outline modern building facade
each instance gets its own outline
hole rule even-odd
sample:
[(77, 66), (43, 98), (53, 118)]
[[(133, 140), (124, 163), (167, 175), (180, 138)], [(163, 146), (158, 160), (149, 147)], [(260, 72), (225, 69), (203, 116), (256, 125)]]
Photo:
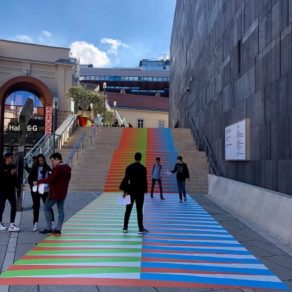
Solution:
[[(170, 127), (176, 127), (195, 127), (202, 141), (208, 141), (214, 153), (215, 159), (222, 176), (280, 192), (292, 194), (292, 116), (290, 111), (292, 107), (292, 48), (291, 44), (292, 16), (292, 2), (283, 0), (250, 0), (246, 1), (226, 0), (182, 0), (177, 1), (171, 41), (170, 98)], [(243, 141), (248, 149), (249, 155), (244, 158), (228, 160), (228, 131), (243, 122), (245, 128)], [(236, 136), (234, 148), (241, 146), (240, 137)]]
[(94, 68), (90, 65), (80, 65), (80, 82), (87, 85), (90, 88), (94, 88), (99, 85), (102, 89), (102, 85), (105, 81), (107, 85), (106, 90), (110, 92), (119, 92), (138, 95), (147, 95), (167, 97), (169, 96), (169, 61), (158, 60), (160, 61), (141, 60), (139, 67), (135, 68)]
[[(79, 81), (78, 65), (75, 59), (70, 58), (70, 49), (64, 48), (54, 47), (0, 40), (0, 105), (1, 109), (0, 122), (0, 130), (2, 134), (0, 140), (0, 144), (7, 148), (12, 149), (18, 145), (19, 115), (24, 105), (28, 98), (32, 99), (34, 104), (34, 110), (33, 117), (29, 123), (27, 130), (28, 136), (26, 140), (28, 147), (32, 147), (45, 133), (51, 133), (53, 125), (53, 111), (57, 117), (57, 125), (61, 123), (72, 110), (72, 102), (66, 95), (70, 87)], [(53, 110), (53, 109), (54, 104), (58, 108)]]

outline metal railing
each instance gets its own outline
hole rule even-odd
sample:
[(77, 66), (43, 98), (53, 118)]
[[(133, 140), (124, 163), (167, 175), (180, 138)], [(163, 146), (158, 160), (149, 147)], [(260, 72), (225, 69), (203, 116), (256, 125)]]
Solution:
[(64, 159), (64, 163), (69, 164), (71, 167), (72, 169), (73, 165), (73, 160), (76, 153), (76, 157), (78, 160), (79, 156), (79, 152), (82, 152), (83, 150), (83, 146), (85, 134), (81, 134), (79, 138), (71, 150), (68, 154), (65, 160)]
[(204, 134), (202, 139), (195, 125), (195, 123), (193, 119), (191, 119), (191, 130), (193, 134), (194, 139), (198, 150), (201, 151), (205, 151), (209, 165), (209, 173), (212, 173), (218, 176), (222, 175), (222, 172), (220, 168), (217, 164), (215, 155), (206, 136)]
[(77, 115), (74, 114), (67, 117), (60, 126), (55, 132), (55, 141), (56, 149), (61, 149), (64, 144), (68, 139), (72, 133), (76, 126), (77, 120)]
[(126, 127), (130, 126), (129, 125), (127, 121), (126, 122), (125, 118), (121, 118), (121, 117), (117, 110), (115, 109), (116, 110), (112, 110), (112, 109), (108, 103), (108, 101), (105, 101), (105, 105), (107, 110), (110, 111), (114, 111), (115, 115), (116, 120), (117, 119), (119, 126), (122, 126), (123, 123), (125, 126)]
[(96, 131), (97, 127), (95, 124), (94, 126), (92, 126), (89, 132), (89, 137), (91, 145), (94, 141), (95, 142)]
[[(53, 134), (45, 134), (38, 142), (26, 155), (24, 159), (24, 165), (29, 165), (32, 163), (32, 159), (33, 157), (38, 155), (39, 154), (47, 155), (52, 152), (54, 140), (54, 138)], [(60, 149), (67, 140), (76, 126), (77, 115), (69, 115), (64, 121), (61, 125), (56, 131), (55, 134), (55, 145), (57, 145), (56, 149)], [(25, 172), (23, 181), (25, 182), (27, 181), (28, 173), (26, 173)]]

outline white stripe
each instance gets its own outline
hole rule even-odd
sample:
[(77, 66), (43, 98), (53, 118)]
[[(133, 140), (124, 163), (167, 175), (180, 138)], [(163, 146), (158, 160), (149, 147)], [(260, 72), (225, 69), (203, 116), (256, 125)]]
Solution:
[[(190, 254), (186, 254), (192, 257), (211, 257), (216, 259), (217, 258), (235, 259), (251, 259), (255, 260), (256, 258), (252, 255), (233, 255), (227, 254), (209, 253), (205, 253), (203, 254), (199, 253), (195, 253), (191, 255)], [(184, 255), (180, 253), (165, 253), (161, 252), (163, 253), (159, 253), (159, 255), (163, 255), (166, 257), (169, 255)], [(147, 257), (148, 251), (145, 256)], [(178, 259), (173, 259), (176, 260)]]
[[(142, 247), (142, 245), (109, 245), (111, 244), (103, 245), (85, 245), (87, 244), (79, 245), (78, 246), (71, 244), (73, 245), (64, 245), (58, 246), (54, 245), (54, 247), (61, 247), (63, 248), (68, 247), (88, 248), (92, 247), (93, 248), (109, 248), (107, 249), (114, 248), (121, 248), (119, 249), (132, 248), (141, 249)], [(40, 244), (42, 245), (38, 245), (41, 247), (51, 247), (52, 245), (45, 243)]]
[(173, 264), (177, 264), (189, 266), (200, 266), (219, 267), (234, 268), (251, 269), (268, 270), (266, 266), (262, 264), (254, 264), (236, 263), (199, 263), (181, 262), (168, 262), (170, 261), (160, 262), (159, 260), (159, 263)]
[[(175, 248), (190, 249), (188, 250), (195, 249), (204, 249), (208, 250), (208, 249), (212, 250), (216, 249), (217, 250), (225, 250), (242, 251), (248, 251), (243, 247), (218, 247), (200, 246), (199, 247), (193, 246), (172, 246), (162, 245), (158, 245), (154, 247), (158, 247), (162, 249), (165, 247)], [(152, 249), (150, 248), (154, 245), (147, 245), (146, 243), (145, 249)]]

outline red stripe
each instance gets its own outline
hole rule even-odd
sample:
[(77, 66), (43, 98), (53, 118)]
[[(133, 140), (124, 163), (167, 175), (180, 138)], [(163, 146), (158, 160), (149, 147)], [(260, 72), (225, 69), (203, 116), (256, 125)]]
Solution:
[(54, 270), (67, 269), (81, 269), (88, 268), (86, 269), (103, 268), (107, 268), (124, 267), (123, 265), (119, 266), (82, 266), (69, 264), (71, 265), (51, 265), (47, 264), (49, 265), (15, 265), (11, 266), (8, 270), (10, 271), (17, 270), (49, 270), (56, 269)]
[[(65, 256), (61, 255), (51, 255), (53, 256), (45, 255), (26, 255), (22, 257), (21, 256), (21, 260), (25, 260), (40, 259), (68, 259), (68, 258), (72, 259), (77, 258), (75, 259), (86, 258), (94, 258), (109, 259), (113, 258), (113, 256), (108, 256), (96, 255), (98, 256), (90, 255), (91, 256), (85, 255), (78, 256), (72, 255)], [(125, 258), (125, 256), (114, 256), (115, 259), (116, 258)], [(127, 258), (129, 258), (128, 255)]]
[(238, 286), (215, 285), (207, 284), (193, 283), (189, 283), (158, 281), (141, 280), (133, 279), (122, 280), (120, 279), (112, 279), (76, 278), (67, 278), (63, 279), (55, 278), (23, 278), (22, 277), (10, 279), (0, 278), (0, 284), (3, 285), (75, 285), (94, 286), (120, 286), (143, 287), (171, 287), (194, 288), (220, 288), (225, 289), (229, 288), (236, 289), (243, 288), (247, 288), (251, 289), (250, 287)]

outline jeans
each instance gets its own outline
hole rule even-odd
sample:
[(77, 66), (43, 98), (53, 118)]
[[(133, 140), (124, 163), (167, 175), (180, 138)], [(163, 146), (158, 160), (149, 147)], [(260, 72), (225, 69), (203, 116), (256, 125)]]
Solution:
[(177, 183), (179, 195), (180, 200), (182, 200), (182, 194), (185, 199), (186, 197), (186, 193), (185, 184), (185, 180), (177, 180)]
[(126, 208), (124, 219), (124, 225), (123, 229), (128, 229), (128, 224), (130, 216), (134, 202), (136, 201), (137, 218), (139, 230), (143, 230), (144, 229), (143, 222), (143, 211), (144, 197), (144, 193), (139, 193), (135, 194), (130, 194), (131, 198), (131, 204), (127, 205)]
[[(39, 220), (39, 214), (40, 202), (41, 198), (44, 204), (45, 205), (48, 195), (48, 193), (42, 194), (44, 195), (37, 193), (39, 192), (31, 192), (32, 199), (33, 203), (33, 223), (37, 223)], [(52, 221), (54, 221), (54, 214), (53, 209), (51, 209)]]
[(163, 197), (162, 186), (162, 184), (161, 179), (152, 179), (151, 195), (152, 198), (153, 196), (154, 187), (156, 182), (157, 180), (159, 185), (160, 191), (160, 197)]
[(4, 212), (6, 200), (8, 200), (10, 204), (11, 208), (10, 217), (10, 223), (14, 223), (15, 222), (16, 212), (16, 195), (14, 191), (10, 191), (12, 192), (2, 193), (0, 195), (0, 223), (2, 223), (3, 212)]
[(56, 230), (60, 230), (61, 231), (64, 220), (65, 215), (64, 212), (64, 207), (65, 199), (59, 200), (52, 200), (48, 199), (45, 204), (44, 209), (47, 226), (47, 229), (51, 230), (52, 228), (52, 215), (51, 210), (54, 205), (57, 204), (58, 212), (58, 222), (56, 228)]

